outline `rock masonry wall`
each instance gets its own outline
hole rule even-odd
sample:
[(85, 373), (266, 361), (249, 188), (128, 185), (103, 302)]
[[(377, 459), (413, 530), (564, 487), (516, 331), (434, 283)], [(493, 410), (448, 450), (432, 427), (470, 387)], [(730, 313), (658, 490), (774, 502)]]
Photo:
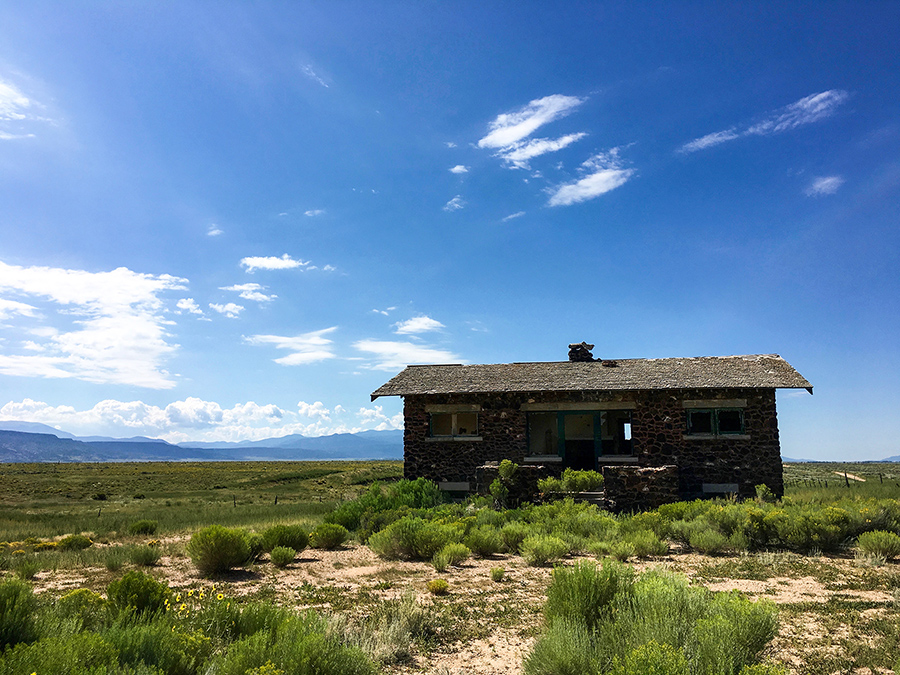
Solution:
[[(607, 401), (633, 401), (635, 405), (632, 414), (632, 441), (638, 467), (676, 466), (678, 475), (678, 498), (687, 499), (703, 496), (703, 484), (737, 484), (739, 497), (753, 497), (756, 484), (765, 483), (778, 496), (784, 493), (774, 389), (753, 389), (652, 390), (623, 392), (582, 391), (563, 394), (548, 392), (491, 395), (459, 394), (404, 397), (404, 475), (408, 478), (424, 477), (434, 481), (469, 482), (474, 489), (479, 466), (507, 459), (522, 465), (527, 452), (527, 415), (519, 407), (524, 403)], [(694, 437), (686, 435), (684, 400), (708, 400), (714, 399), (744, 399), (744, 433), (739, 436)], [(429, 417), (425, 406), (434, 404), (453, 405), (479, 404), (481, 408), (479, 415), (479, 440), (429, 438)]]

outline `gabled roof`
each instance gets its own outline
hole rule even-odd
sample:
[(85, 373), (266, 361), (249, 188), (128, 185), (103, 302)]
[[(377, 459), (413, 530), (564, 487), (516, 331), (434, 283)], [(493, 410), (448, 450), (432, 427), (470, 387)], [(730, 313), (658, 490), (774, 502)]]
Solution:
[(381, 396), (398, 396), (431, 394), (566, 391), (596, 390), (605, 391), (698, 388), (802, 388), (812, 392), (812, 385), (780, 356), (773, 354), (709, 357), (646, 359), (627, 359), (612, 361), (574, 362), (543, 362), (477, 365), (420, 365), (410, 366), (372, 393), (372, 401)]

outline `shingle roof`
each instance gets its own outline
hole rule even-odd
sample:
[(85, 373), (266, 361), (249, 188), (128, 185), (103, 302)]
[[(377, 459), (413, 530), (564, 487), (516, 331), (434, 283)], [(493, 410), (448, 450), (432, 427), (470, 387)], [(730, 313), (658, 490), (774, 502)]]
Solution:
[(654, 389), (709, 388), (805, 388), (812, 392), (812, 385), (780, 356), (772, 354), (710, 357), (642, 359), (584, 362), (543, 362), (477, 365), (422, 365), (410, 366), (372, 393), (372, 401), (381, 396), (397, 396), (431, 394), (600, 390), (605, 391)]

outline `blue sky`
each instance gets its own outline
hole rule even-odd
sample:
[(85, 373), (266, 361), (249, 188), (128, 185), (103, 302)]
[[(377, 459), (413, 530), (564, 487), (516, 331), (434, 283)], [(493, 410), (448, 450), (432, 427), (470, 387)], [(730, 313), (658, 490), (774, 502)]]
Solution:
[(900, 231), (900, 3), (422, 3), (32, 2), (0, 5), (0, 349), (0, 418), (39, 421), (78, 433), (190, 440), (235, 440), (401, 426), (399, 398), (370, 402), (367, 395), (408, 363), (565, 360), (568, 342), (592, 341), (596, 357), (613, 358), (779, 353), (815, 385), (815, 391), (778, 394), (783, 453), (791, 457), (865, 459), (900, 454), (900, 311)]

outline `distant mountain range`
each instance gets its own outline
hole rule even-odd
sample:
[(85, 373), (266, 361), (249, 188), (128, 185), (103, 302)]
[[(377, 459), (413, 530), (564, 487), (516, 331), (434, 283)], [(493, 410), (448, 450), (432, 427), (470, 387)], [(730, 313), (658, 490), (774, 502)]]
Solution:
[(308, 437), (293, 435), (259, 441), (172, 444), (160, 439), (152, 439), (140, 436), (122, 439), (97, 436), (79, 437), (43, 424), (11, 421), (7, 422), (0, 421), (0, 462), (85, 462), (108, 461), (265, 461), (403, 459), (403, 432), (399, 430), (383, 431), (366, 431), (353, 434), (337, 434), (319, 437)]

